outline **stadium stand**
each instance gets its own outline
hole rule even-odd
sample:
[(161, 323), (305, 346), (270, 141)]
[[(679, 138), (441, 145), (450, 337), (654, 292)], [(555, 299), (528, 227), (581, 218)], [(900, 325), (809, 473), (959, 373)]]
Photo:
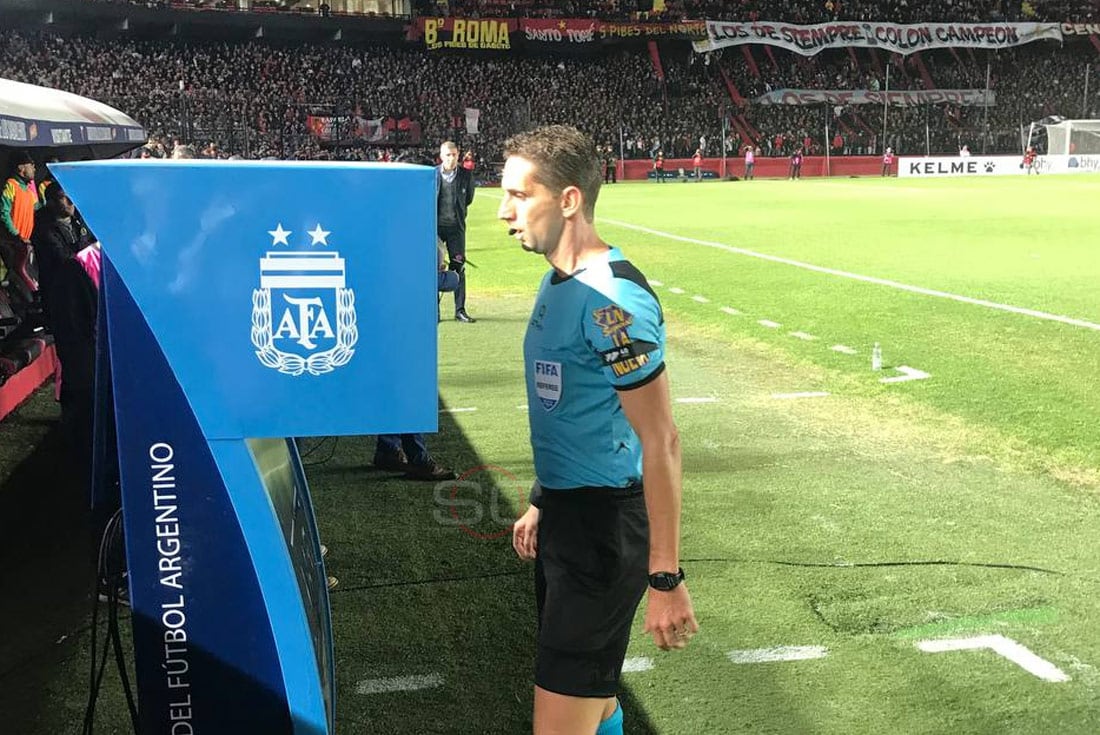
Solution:
[[(889, 19), (896, 22), (920, 22), (932, 19), (942, 22), (971, 22), (1005, 20), (1041, 20), (1087, 22), (1098, 17), (1096, 4), (1087, 0), (1037, 0), (1021, 3), (1004, 3), (997, 0), (933, 0), (926, 2), (855, 0), (826, 0), (822, 2), (771, 2), (752, 0), (725, 2), (718, 0), (668, 0), (663, 3), (647, 3), (653, 8), (639, 13), (640, 3), (607, 0), (556, 2), (539, 2), (535, 0), (453, 0), (441, 3), (434, 0), (413, 0), (414, 15), (465, 17), (589, 17), (607, 20), (626, 20), (640, 16), (653, 21), (679, 21), (687, 19), (752, 19), (766, 17), (800, 23), (813, 23), (834, 20), (874, 20)], [(298, 0), (83, 0), (88, 3), (129, 4), (158, 9), (312, 14), (339, 13), (401, 17), (394, 2), (311, 2)]]
[[(403, 48), (302, 45), (291, 48), (261, 43), (182, 43), (160, 40), (110, 40), (36, 32), (0, 33), (0, 76), (74, 91), (127, 112), (158, 134), (150, 149), (153, 155), (169, 154), (174, 141), (187, 141), (210, 156), (376, 159), (419, 160), (430, 158), (439, 140), (457, 135), (463, 149), (475, 149), (482, 164), (498, 159), (501, 141), (513, 132), (533, 124), (572, 121), (630, 157), (648, 157), (658, 141), (668, 157), (690, 156), (700, 136), (714, 142), (710, 155), (720, 147), (723, 113), (742, 116), (765, 155), (786, 155), (807, 137), (818, 151), (825, 147), (823, 107), (735, 105), (722, 81), (723, 71), (747, 100), (774, 89), (884, 89), (886, 55), (860, 50), (850, 54), (836, 50), (805, 58), (782, 49), (722, 50), (705, 58), (681, 48), (661, 53), (663, 80), (643, 50), (613, 48), (593, 58), (482, 58), (457, 54), (435, 55)], [(1085, 117), (1096, 116), (1096, 96), (1083, 111), (1085, 67), (1096, 54), (1091, 47), (1036, 43), (983, 56), (971, 53), (929, 52), (919, 57), (935, 89), (984, 88), (987, 61), (998, 104), (989, 111), (989, 152), (1017, 152), (1019, 124), (1070, 108)], [(890, 110), (887, 138), (896, 151), (924, 153), (926, 116), (932, 153), (956, 151), (961, 140), (974, 147), (981, 134), (982, 108), (941, 106)], [(334, 145), (311, 132), (311, 117), (391, 121), (384, 148), (360, 137), (353, 145)], [(841, 111), (834, 126), (846, 138), (840, 152), (867, 153), (882, 150), (881, 113), (852, 107)], [(890, 90), (917, 90), (928, 85), (912, 56), (903, 63), (891, 63)], [(480, 135), (465, 136), (463, 109), (480, 109)], [(735, 150), (747, 142), (730, 135), (728, 141)]]
[[(491, 181), (505, 137), (535, 125), (565, 121), (583, 128), (618, 158), (641, 159), (635, 173), (660, 150), (673, 167), (701, 146), (706, 156), (739, 156), (746, 146), (758, 147), (762, 157), (787, 157), (800, 147), (810, 155), (879, 155), (887, 145), (900, 154), (955, 154), (963, 144), (975, 152), (1018, 153), (1022, 126), (1049, 115), (1100, 118), (1100, 75), (1087, 90), (1088, 66), (1097, 64), (1096, 4), (1087, 0), (1061, 0), (1003, 3), (995, 0), (871, 1), (667, 0), (639, 12), (637, 3), (604, 0), (549, 3), (536, 0), (454, 0), (448, 3), (331, 2), (331, 7), (309, 4), (216, 1), (156, 2), (85, 0), (81, 5), (99, 14), (84, 25), (78, 13), (69, 25), (8, 15), (0, 36), (0, 77), (66, 90), (104, 102), (135, 117), (152, 134), (140, 156), (166, 157), (179, 148), (203, 157), (433, 161), (440, 140), (454, 139), (475, 157), (478, 178)], [(748, 45), (699, 54), (689, 40), (702, 34), (702, 19), (769, 20), (800, 23), (885, 19), (895, 22), (1049, 21), (1068, 30), (1063, 43), (1044, 41), (993, 51), (939, 49), (903, 56), (873, 49), (837, 48), (806, 57), (776, 46)], [(422, 38), (424, 18), (508, 19), (513, 37), (523, 35), (517, 18), (624, 24), (628, 32), (575, 50), (543, 42), (496, 51), (431, 48)], [(987, 79), (997, 103), (990, 108), (949, 104), (889, 108), (872, 105), (759, 104), (761, 97), (778, 90), (984, 90)], [(360, 12), (391, 18), (410, 7), (415, 17), (368, 41), (341, 42), (343, 26), (326, 16)], [(188, 33), (188, 18), (201, 19), (208, 10), (225, 19), (245, 19), (234, 35), (210, 35), (208, 24)], [(269, 39), (255, 21), (276, 13), (288, 35)], [(11, 340), (28, 338), (8, 325), (8, 346), (16, 356), (25, 352)], [(140, 13), (144, 24), (118, 23), (131, 12)], [(472, 109), (479, 116), (476, 134), (466, 119)], [(333, 33), (323, 41), (313, 32), (319, 26)], [(294, 13), (321, 15), (296, 21)], [(145, 22), (163, 15), (166, 24)]]

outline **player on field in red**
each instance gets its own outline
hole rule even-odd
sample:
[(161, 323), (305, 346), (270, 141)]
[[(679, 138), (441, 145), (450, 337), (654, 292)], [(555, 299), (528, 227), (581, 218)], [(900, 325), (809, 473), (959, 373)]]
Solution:
[(1033, 146), (1029, 146), (1025, 152), (1021, 167), (1026, 169), (1026, 173), (1029, 175), (1033, 172), (1037, 175), (1040, 173), (1037, 165), (1037, 155)]

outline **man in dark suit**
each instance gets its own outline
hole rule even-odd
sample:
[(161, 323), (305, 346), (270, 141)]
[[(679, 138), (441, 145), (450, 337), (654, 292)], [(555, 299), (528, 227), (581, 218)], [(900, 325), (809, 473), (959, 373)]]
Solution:
[(71, 258), (94, 241), (94, 237), (88, 230), (71, 201), (56, 181), (50, 181), (45, 189), (45, 207), (35, 213), (35, 225), (31, 237), (38, 265), (39, 292), (48, 310), (53, 291), (53, 281), (63, 261)]
[(465, 308), (466, 292), (466, 222), (467, 210), (474, 197), (474, 186), (471, 172), (459, 166), (459, 155), (457, 145), (450, 140), (441, 144), (440, 153), (441, 164), (437, 168), (437, 217), (438, 237), (446, 245), (448, 256), (448, 268), (458, 274), (459, 282), (455, 292), (455, 321), (472, 324), (476, 320), (468, 315)]

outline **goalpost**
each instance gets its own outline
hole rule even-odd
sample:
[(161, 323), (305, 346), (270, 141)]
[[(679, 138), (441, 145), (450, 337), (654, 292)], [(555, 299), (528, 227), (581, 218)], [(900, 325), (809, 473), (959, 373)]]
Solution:
[(1100, 120), (1093, 120), (1063, 120), (1054, 124), (1045, 124), (1047, 138), (1047, 155), (1094, 154), (1100, 154)]

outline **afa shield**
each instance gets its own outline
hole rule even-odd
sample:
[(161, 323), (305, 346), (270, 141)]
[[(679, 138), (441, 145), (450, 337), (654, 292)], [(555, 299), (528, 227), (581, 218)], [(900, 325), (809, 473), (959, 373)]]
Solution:
[(321, 375), (347, 365), (354, 355), (358, 336), (354, 291), (346, 286), (345, 262), (337, 252), (273, 252), (266, 253), (260, 262), (260, 288), (253, 291), (252, 338), (257, 357), (264, 366), (292, 376), (304, 374)]

